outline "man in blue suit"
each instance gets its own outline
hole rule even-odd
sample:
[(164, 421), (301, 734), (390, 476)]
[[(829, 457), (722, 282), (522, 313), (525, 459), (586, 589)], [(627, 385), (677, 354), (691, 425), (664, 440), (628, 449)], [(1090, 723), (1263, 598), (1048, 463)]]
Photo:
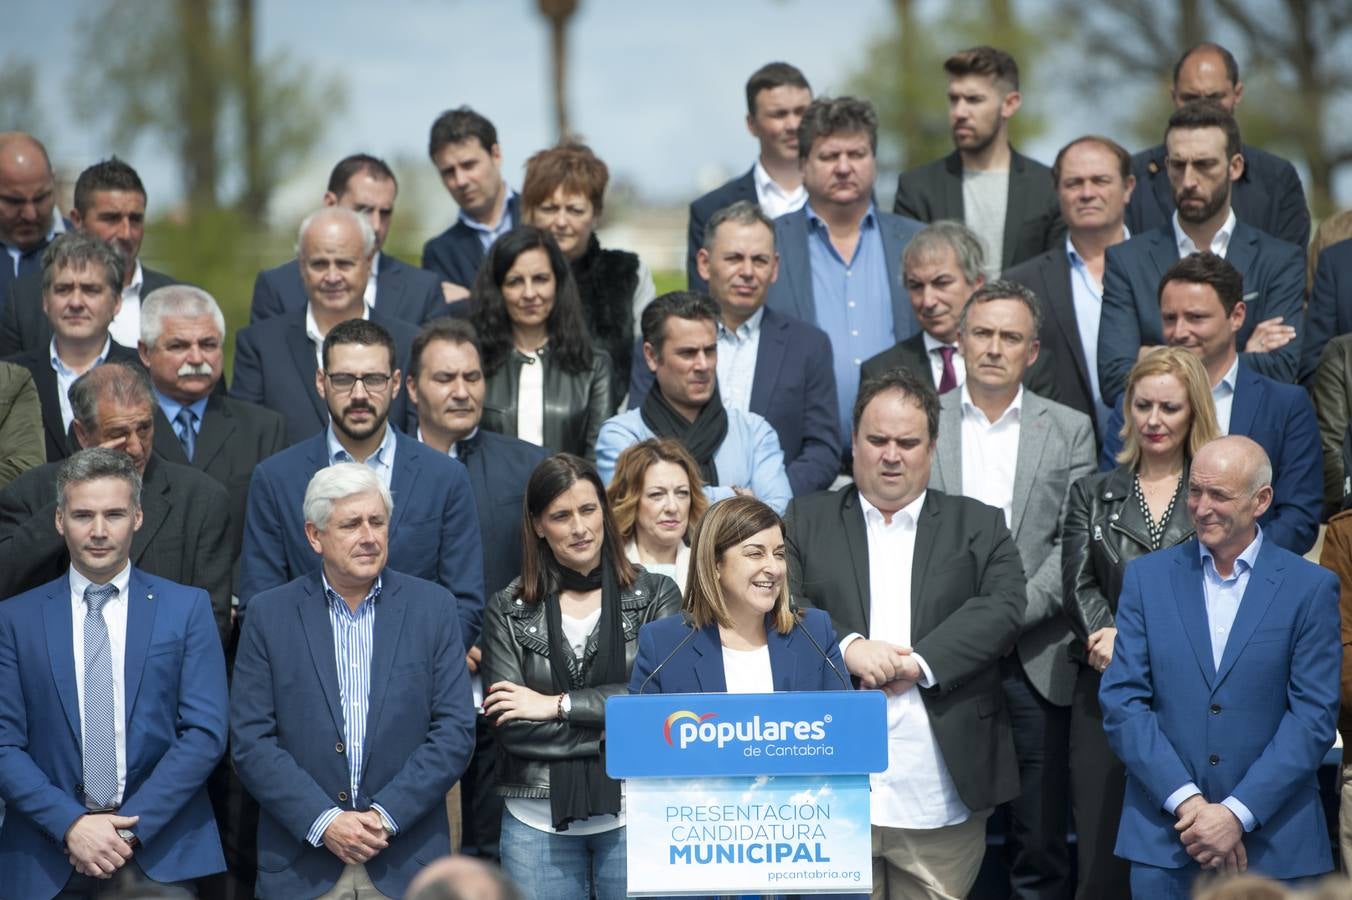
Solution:
[(850, 97), (814, 99), (798, 128), (798, 153), (808, 199), (804, 208), (775, 220), (776, 244), (784, 264), (767, 297), (768, 307), (817, 326), (828, 335), (833, 349), (839, 431), (846, 443), (851, 432), (850, 415), (858, 388), (860, 366), (866, 360), (920, 331), (900, 279), (900, 259), (907, 243), (924, 226), (914, 220), (878, 210), (872, 199), (876, 179), (877, 113), (869, 102)]
[[(379, 307), (385, 316), (402, 320), (416, 326), (430, 318), (446, 314), (446, 306), (437, 276), (382, 252), (391, 225), (398, 188), (394, 173), (383, 160), (367, 154), (356, 154), (344, 158), (333, 169), (323, 199), (323, 206), (342, 206), (368, 219), (375, 234), (376, 244), (367, 283), (363, 287), (366, 305), (373, 310)], [(304, 308), (308, 299), (297, 258), (260, 272), (256, 279), (250, 312), (250, 322)]]
[(0, 603), (0, 796), (8, 806), (0, 841), (0, 897), (24, 900), (100, 895), (109, 887), (134, 891), (151, 883), (186, 882), (224, 870), (225, 863), (204, 783), (225, 749), (227, 694), (224, 660), (207, 592), (146, 574), (130, 565), (131, 539), (141, 523), (141, 476), (130, 456), (120, 451), (94, 448), (77, 452), (63, 464), (58, 474), (56, 524), (69, 550), (72, 565), (61, 578)]
[[(1236, 269), (1217, 255), (1207, 252), (1188, 256), (1174, 264), (1166, 273), (1160, 287), (1159, 305), (1165, 343), (1189, 350), (1202, 361), (1210, 382), (1220, 433), (1247, 436), (1263, 447), (1274, 469), (1274, 499), (1260, 520), (1270, 542), (1301, 555), (1312, 547), (1316, 539), (1323, 494), (1322, 459), (1317, 419), (1308, 395), (1303, 389), (1267, 378), (1248, 368), (1236, 347), (1235, 335), (1242, 330), (1246, 313), (1242, 278)], [(1100, 461), (1101, 471), (1111, 470), (1122, 445), (1123, 412), (1120, 401), (1110, 417)]]
[[(711, 215), (696, 262), (719, 309), (717, 377), (723, 404), (764, 416), (778, 435), (789, 483), (796, 497), (828, 488), (840, 470), (842, 444), (839, 428), (831, 344), (825, 333), (809, 323), (765, 307), (765, 298), (779, 271), (780, 257), (776, 251), (774, 224), (753, 201), (742, 200)], [(654, 374), (639, 353), (631, 369), (630, 406), (639, 406), (653, 384)]]
[(1238, 125), (1222, 107), (1208, 100), (1186, 104), (1171, 115), (1166, 133), (1169, 173), (1177, 207), (1169, 223), (1107, 249), (1097, 359), (1101, 393), (1106, 404), (1114, 404), (1122, 395), (1129, 370), (1143, 352), (1163, 341), (1156, 300), (1162, 274), (1177, 260), (1192, 253), (1208, 250), (1226, 259), (1242, 276), (1247, 318), (1237, 337), (1244, 363), (1258, 373), (1288, 383), (1296, 381), (1301, 350), (1300, 330), (1306, 268), (1302, 250), (1237, 219), (1231, 205), (1233, 184), (1245, 170)]
[(1352, 240), (1342, 240), (1325, 248), (1318, 256), (1311, 295), (1304, 321), (1304, 335), (1300, 369), (1300, 380), (1304, 382), (1312, 376), (1317, 369), (1325, 347), (1332, 338), (1352, 332)]
[(495, 239), (521, 222), (519, 196), (504, 180), (501, 173), (502, 157), (495, 126), (485, 117), (466, 105), (440, 114), (432, 126), (429, 139), (429, 155), (445, 187), (460, 208), (456, 223), (424, 244), (422, 267), (441, 277), (445, 302), (450, 303), (467, 298), (487, 249)]
[(474, 500), (464, 466), (391, 428), (387, 418), (395, 395), (401, 391), (401, 373), (395, 364), (393, 341), (377, 324), (351, 319), (331, 329), (323, 344), (324, 365), (314, 382), (330, 413), (330, 425), (321, 433), (262, 462), (254, 471), (250, 485), (240, 570), (240, 615), (255, 596), (314, 570), (318, 562), (303, 535), (302, 504), (305, 487), (316, 472), (335, 463), (355, 461), (369, 466), (399, 501), (388, 527), (392, 535), (391, 566), (402, 572), (439, 583), (455, 596), (466, 650), (476, 641), (484, 602), (482, 548)]
[(687, 268), (688, 290), (707, 293), (708, 279), (700, 273), (696, 260), (699, 249), (704, 246), (707, 227), (714, 213), (740, 201), (756, 202), (770, 220), (801, 209), (807, 198), (798, 157), (798, 128), (805, 110), (813, 98), (809, 83), (799, 68), (784, 62), (771, 62), (757, 69), (746, 82), (747, 129), (760, 145), (760, 152), (752, 168), (692, 202), (689, 212)]
[(474, 711), (454, 598), (443, 587), (387, 568), (391, 515), (398, 510), (379, 474), (366, 466), (348, 462), (322, 469), (310, 480), (303, 497), (305, 539), (320, 568), (256, 597), (245, 620), (234, 669), (230, 715), (232, 756), (241, 779), (260, 805), (257, 891), (262, 898), (403, 896), (414, 875), (428, 862), (450, 852), (444, 797), (464, 768), (473, 748)]
[[(298, 241), (299, 268), (308, 300), (304, 305), (248, 326), (237, 333), (231, 397), (280, 412), (286, 420), (288, 447), (324, 431), (330, 417), (322, 396), (314, 390), (316, 370), (322, 367), (321, 350), (325, 337), (334, 326), (350, 319), (369, 320), (382, 326), (394, 339), (397, 368), (405, 368), (416, 326), (394, 316), (385, 304), (372, 308), (364, 299), (377, 237), (368, 219), (342, 206), (318, 209), (301, 223)], [(410, 430), (416, 423), (402, 395), (396, 396), (388, 413), (398, 429)]]
[(1188, 507), (1198, 538), (1129, 563), (1116, 613), (1116, 636), (1099, 691), (1110, 746), (1127, 767), (1128, 783), (1115, 853), (1131, 862), (1132, 895), (1170, 900), (1191, 897), (1191, 884), (1202, 870), (1252, 870), (1277, 879), (1304, 879), (1330, 871), (1332, 864), (1316, 771), (1335, 736), (1341, 656), (1337, 576), (1275, 545), (1256, 523), (1272, 500), (1271, 468), (1261, 448), (1250, 439), (1231, 436), (1207, 444), (1194, 457), (1189, 474)]

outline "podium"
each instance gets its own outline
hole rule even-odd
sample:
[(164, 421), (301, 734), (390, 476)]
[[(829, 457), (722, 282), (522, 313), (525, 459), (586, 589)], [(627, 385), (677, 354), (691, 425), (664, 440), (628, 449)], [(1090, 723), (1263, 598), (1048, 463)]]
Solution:
[(756, 694), (675, 694), (614, 696), (606, 702), (606, 755), (608, 775), (626, 782), (628, 892), (633, 896), (761, 893), (778, 894), (868, 893), (871, 889), (871, 842), (868, 774), (887, 769), (885, 696), (877, 690)]

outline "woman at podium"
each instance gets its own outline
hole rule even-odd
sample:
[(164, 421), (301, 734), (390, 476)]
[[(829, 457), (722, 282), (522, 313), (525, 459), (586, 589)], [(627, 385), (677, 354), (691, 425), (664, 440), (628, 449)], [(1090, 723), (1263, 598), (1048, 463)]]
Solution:
[(681, 597), (672, 580), (632, 565), (625, 557), (600, 478), (590, 463), (566, 453), (543, 460), (529, 478), (524, 499), (522, 575), (488, 601), (483, 630), (484, 712), (496, 726), (499, 751), (497, 770), (498, 792), (506, 798), (500, 846), (503, 868), (528, 897), (592, 898), (607, 900), (627, 896), (623, 800), (619, 783), (606, 776), (603, 746), (605, 698), (624, 691), (633, 660), (640, 626), (678, 611)]
[(771, 508), (752, 497), (738, 496), (713, 504), (695, 529), (683, 616), (654, 621), (641, 628), (630, 685), (630, 693), (669, 693), (702, 692), (759, 693), (778, 691), (851, 689), (828, 614), (814, 609), (794, 610), (789, 599), (783, 523)]

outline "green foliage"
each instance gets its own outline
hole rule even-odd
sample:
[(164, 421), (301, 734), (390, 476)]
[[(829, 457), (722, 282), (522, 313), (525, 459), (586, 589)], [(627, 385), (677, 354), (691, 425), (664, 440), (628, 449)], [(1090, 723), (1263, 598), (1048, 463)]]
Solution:
[(686, 272), (680, 270), (659, 270), (652, 272), (658, 297), (667, 292), (686, 290), (687, 286)]
[(0, 64), (0, 131), (20, 130), (37, 135), (46, 134), (46, 124), (38, 104), (36, 92), (36, 66), (26, 59), (12, 58)]

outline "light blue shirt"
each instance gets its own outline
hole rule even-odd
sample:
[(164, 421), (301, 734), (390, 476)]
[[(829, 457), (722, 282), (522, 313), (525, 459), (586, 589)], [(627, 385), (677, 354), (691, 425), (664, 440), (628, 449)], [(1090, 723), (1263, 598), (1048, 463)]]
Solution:
[[(1090, 383), (1099, 434), (1105, 434), (1113, 408), (1104, 403), (1099, 384), (1097, 356), (1099, 331), (1102, 307), (1102, 287), (1088, 270), (1086, 263), (1067, 235), (1066, 249), (1070, 270), (1073, 307)], [(1124, 239), (1130, 237), (1130, 232), (1124, 227)]]
[(458, 216), (458, 220), (474, 231), (485, 251), (489, 248), (496, 239), (510, 230), (515, 225), (510, 210), (510, 202), (517, 194), (507, 186), (503, 206), (503, 212), (496, 226), (490, 226), (476, 220), (461, 210)]
[[(343, 598), (333, 590), (321, 572), (333, 638), (340, 698), (344, 719), (345, 752), (349, 770), (351, 803), (357, 809), (366, 736), (376, 604), (382, 589), (380, 576), (354, 613)], [(307, 840), (315, 847), (321, 846), (324, 831), (343, 810), (333, 807), (318, 815), (307, 835)], [(378, 811), (387, 829), (392, 833), (398, 828), (387, 812), (376, 802), (370, 806)]]
[(734, 407), (744, 412), (750, 412), (749, 404), (753, 386), (764, 307), (762, 306), (735, 330), (728, 330), (720, 319), (717, 328), (717, 365), (716, 370), (720, 393), (725, 407)]
[[(751, 489), (756, 497), (782, 515), (792, 497), (778, 437), (772, 426), (762, 416), (727, 407), (728, 427), (727, 435), (713, 457), (720, 485), (704, 485), (704, 492), (711, 503), (734, 496), (733, 485)], [(641, 410), (635, 409), (608, 419), (600, 428), (596, 448), (596, 466), (602, 480), (608, 485), (613, 477), (617, 458), (624, 449), (655, 436), (642, 419)]]
[[(64, 428), (68, 433), (73, 420), (73, 413), (68, 394), (70, 387), (82, 374), (69, 369), (59, 357), (55, 337), (50, 341), (50, 363), (57, 379), (59, 405)], [(111, 337), (105, 340), (104, 347), (87, 371), (103, 364), (106, 360), (111, 348)]]
[[(162, 393), (158, 389), (154, 389), (154, 394), (161, 409), (175, 431), (181, 441), (183, 436), (179, 433), (180, 426), (177, 422), (176, 418), (185, 405), (176, 400)], [(200, 435), (205, 408), (209, 398), (205, 396), (198, 400), (186, 405), (193, 412), (192, 427), (195, 435)]]
[(1237, 355), (1223, 377), (1211, 390), (1217, 421), (1222, 435), (1229, 435), (1239, 361)]
[(896, 344), (891, 291), (884, 248), (876, 211), (871, 204), (860, 225), (860, 235), (852, 259), (845, 261), (831, 243), (827, 226), (808, 203), (806, 207), (809, 257), (817, 324), (828, 336), (832, 344), (841, 435), (852, 435), (851, 415), (858, 388), (862, 362)]
[[(385, 426), (385, 435), (376, 451), (363, 462), (376, 473), (388, 490), (391, 486), (393, 465), (396, 448), (396, 442), (393, 430), (387, 422)], [(348, 451), (339, 443), (331, 421), (326, 430), (327, 451), (330, 465), (355, 461)]]
[[(1260, 526), (1255, 525), (1256, 531), (1255, 537), (1234, 562), (1231, 575), (1227, 577), (1220, 575), (1216, 568), (1212, 551), (1199, 541), (1205, 603), (1214, 667), (1218, 670), (1254, 565), (1263, 543), (1263, 534)], [(1220, 801), (1237, 817), (1245, 832), (1252, 831), (1256, 824), (1256, 819), (1246, 805), (1232, 795)], [(1195, 783), (1189, 782), (1171, 794), (1164, 804), (1165, 809), (1172, 815), (1183, 800), (1201, 792)]]

